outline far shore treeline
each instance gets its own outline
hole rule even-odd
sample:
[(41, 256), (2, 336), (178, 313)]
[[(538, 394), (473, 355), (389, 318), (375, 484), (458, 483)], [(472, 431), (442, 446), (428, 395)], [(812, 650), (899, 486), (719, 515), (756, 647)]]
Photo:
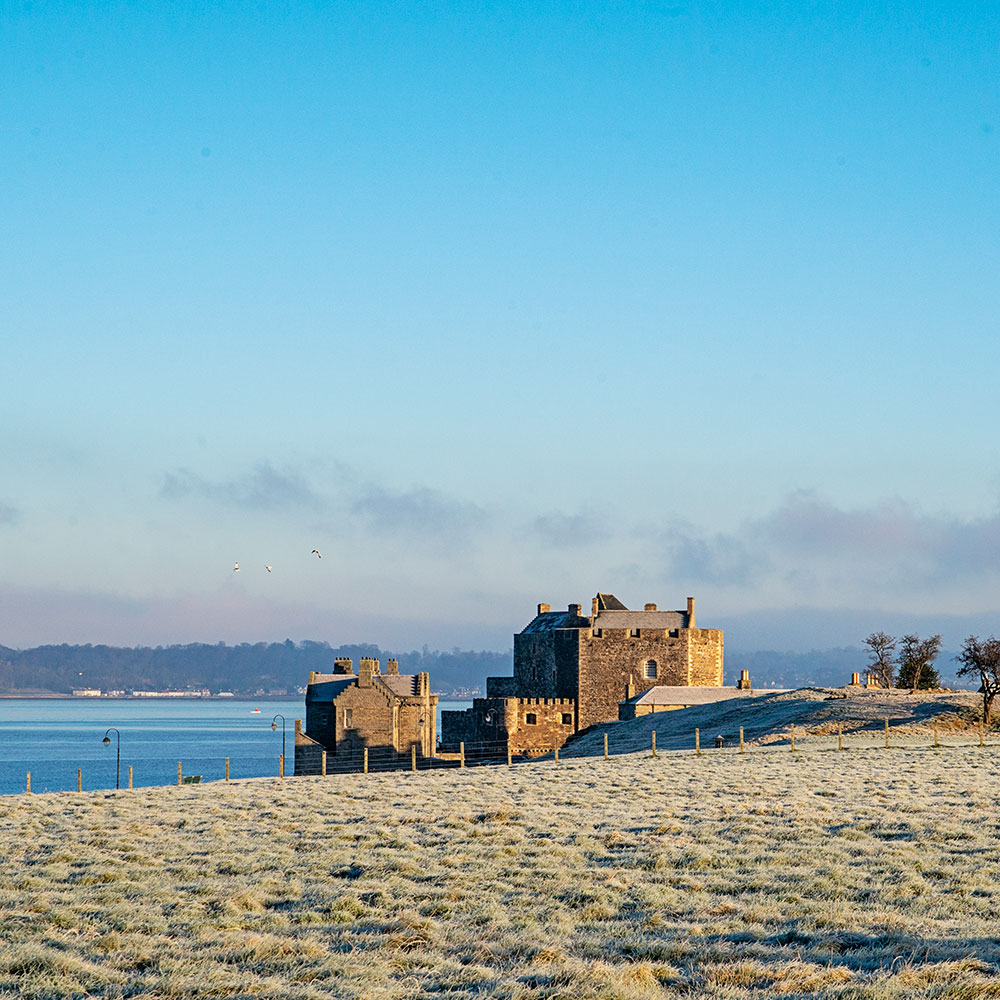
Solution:
[(201, 643), (152, 647), (116, 647), (104, 645), (48, 645), (18, 651), (0, 645), (0, 694), (35, 693), (69, 694), (78, 689), (98, 689), (102, 691), (163, 690), (209, 690), (213, 695), (224, 690), (238, 695), (295, 694), (307, 684), (310, 671), (332, 672), (335, 657), (351, 657), (356, 665), (361, 657), (376, 657), (384, 664), (391, 657), (398, 658), (401, 673), (429, 672), (435, 692), (459, 697), (470, 696), (470, 690), (484, 687), (486, 675), (511, 673), (513, 652), (475, 651), (431, 651), (389, 652), (373, 644), (333, 645), (309, 640), (296, 643), (289, 639), (283, 642), (230, 645)]
[[(512, 651), (428, 650), (397, 652), (384, 650), (373, 644), (347, 644), (334, 647), (325, 642), (307, 640), (296, 643), (289, 639), (281, 643), (205, 644), (199, 643), (151, 647), (118, 647), (103, 645), (47, 645), (18, 651), (0, 645), (0, 695), (40, 693), (67, 694), (79, 689), (122, 690), (209, 690), (213, 695), (223, 690), (238, 695), (295, 694), (305, 687), (310, 671), (330, 672), (336, 657), (351, 657), (356, 667), (361, 657), (377, 657), (383, 665), (391, 656), (398, 659), (401, 673), (429, 672), (433, 691), (446, 697), (465, 698), (484, 693), (486, 676), (512, 674)], [(748, 669), (756, 688), (836, 687), (847, 683), (853, 671), (863, 672), (869, 667), (869, 650), (854, 646), (804, 652), (726, 652), (725, 683), (733, 684), (741, 669)], [(955, 654), (943, 651), (936, 661), (944, 686), (970, 687), (955, 676)]]

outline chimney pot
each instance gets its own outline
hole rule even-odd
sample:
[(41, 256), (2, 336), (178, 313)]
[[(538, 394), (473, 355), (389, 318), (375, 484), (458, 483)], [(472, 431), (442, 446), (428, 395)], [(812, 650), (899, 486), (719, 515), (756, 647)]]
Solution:
[(647, 612), (653, 612), (657, 611), (657, 603), (646, 603), (643, 609)]

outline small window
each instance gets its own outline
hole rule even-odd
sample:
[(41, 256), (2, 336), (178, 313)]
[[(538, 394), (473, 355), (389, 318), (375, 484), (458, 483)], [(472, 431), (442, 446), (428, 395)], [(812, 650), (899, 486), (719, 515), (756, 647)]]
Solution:
[(353, 727), (353, 709), (349, 708), (344, 708), (344, 727), (349, 728)]
[(321, 726), (325, 728), (329, 723), (329, 713), (325, 711), (319, 714), (319, 721)]
[(644, 665), (644, 677), (648, 679), (657, 679), (657, 662), (654, 660), (647, 660)]
[(640, 637), (640, 631), (637, 627), (630, 630), (630, 636), (636, 638)]
[(571, 726), (573, 723), (573, 717), (571, 713), (562, 713), (562, 725), (567, 726)]
[(534, 713), (527, 713), (525, 717), (525, 723), (528, 725), (533, 725), (537, 724), (537, 715)]

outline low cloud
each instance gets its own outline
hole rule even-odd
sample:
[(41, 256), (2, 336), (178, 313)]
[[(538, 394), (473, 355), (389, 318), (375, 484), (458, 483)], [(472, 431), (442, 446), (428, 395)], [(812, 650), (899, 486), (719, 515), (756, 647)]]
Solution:
[(251, 510), (274, 510), (301, 507), (317, 506), (321, 501), (300, 473), (292, 469), (278, 470), (269, 462), (257, 464), (249, 473), (228, 480), (211, 481), (185, 468), (165, 474), (159, 493), (161, 499), (176, 500), (191, 497), (202, 498), (227, 506)]
[(565, 514), (556, 512), (537, 516), (532, 523), (531, 528), (541, 541), (555, 548), (572, 548), (604, 541), (612, 537), (606, 519), (591, 513)]
[(0, 500), (0, 525), (14, 525), (20, 520), (20, 511), (15, 507)]
[(363, 518), (376, 534), (405, 535), (417, 538), (424, 536), (440, 538), (460, 536), (485, 523), (487, 516), (484, 509), (470, 502), (459, 501), (433, 489), (422, 487), (400, 492), (390, 490), (378, 485), (368, 484), (350, 505), (351, 513)]
[(672, 530), (667, 541), (669, 575), (700, 582), (737, 587), (770, 588), (802, 601), (830, 598), (832, 590), (864, 596), (892, 591), (893, 595), (928, 594), (953, 586), (1000, 582), (1000, 513), (972, 520), (924, 512), (898, 499), (858, 508), (840, 508), (814, 492), (801, 491), (789, 496), (777, 509), (761, 518), (747, 521), (735, 532), (710, 534), (683, 527)]

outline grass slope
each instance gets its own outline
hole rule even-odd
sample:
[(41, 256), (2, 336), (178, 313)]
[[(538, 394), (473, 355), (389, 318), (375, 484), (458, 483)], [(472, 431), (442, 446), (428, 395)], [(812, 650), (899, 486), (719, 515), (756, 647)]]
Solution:
[(998, 909), (1000, 747), (879, 748), (869, 732), (867, 748), (799, 753), (775, 745), (694, 755), (691, 751), (572, 759), (475, 770), (250, 781), (130, 792), (12, 796), (0, 800), (0, 994), (11, 997), (332, 997), (623, 998), (685, 997), (958, 998), (1000, 996)]

